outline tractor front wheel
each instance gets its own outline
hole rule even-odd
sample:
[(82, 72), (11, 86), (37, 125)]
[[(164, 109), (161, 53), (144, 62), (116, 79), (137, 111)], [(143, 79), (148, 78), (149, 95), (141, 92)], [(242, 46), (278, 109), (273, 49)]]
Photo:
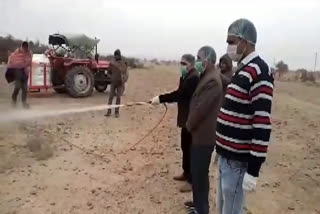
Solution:
[(65, 79), (65, 85), (66, 89), (70, 96), (75, 97), (73, 98), (87, 97), (91, 95), (93, 91), (94, 83), (94, 76), (90, 69), (84, 66), (76, 66), (67, 72)]

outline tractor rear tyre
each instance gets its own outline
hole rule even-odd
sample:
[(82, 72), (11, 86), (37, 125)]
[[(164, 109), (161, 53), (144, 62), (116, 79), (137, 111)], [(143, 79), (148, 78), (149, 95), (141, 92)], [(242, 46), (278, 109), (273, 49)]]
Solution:
[(76, 66), (67, 72), (65, 79), (65, 85), (66, 89), (70, 96), (75, 98), (86, 97), (90, 96), (92, 94), (94, 85), (94, 76), (90, 69), (85, 66)]
[(95, 88), (98, 92), (102, 93), (107, 89), (108, 85), (109, 84), (100, 85), (102, 84), (97, 84), (96, 83)]
[(66, 91), (66, 90), (63, 85), (64, 85), (64, 81), (60, 78), (57, 71), (53, 69), (52, 69), (50, 73), (51, 80), (54, 91), (58, 93), (65, 93)]

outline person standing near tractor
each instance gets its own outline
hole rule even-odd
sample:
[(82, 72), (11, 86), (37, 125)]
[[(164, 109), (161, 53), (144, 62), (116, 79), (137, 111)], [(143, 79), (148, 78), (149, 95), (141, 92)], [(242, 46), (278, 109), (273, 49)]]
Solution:
[[(127, 65), (123, 59), (122, 58), (121, 53), (119, 49), (117, 49), (114, 53), (114, 61), (110, 63), (111, 79), (111, 85), (109, 98), (108, 105), (112, 105), (114, 97), (115, 95), (116, 97), (116, 105), (120, 105), (121, 101), (121, 97), (123, 93), (123, 87), (126, 81), (127, 71)], [(115, 109), (115, 117), (119, 117), (119, 107)], [(108, 111), (106, 115), (104, 115), (108, 117), (111, 116), (111, 109), (108, 109)]]
[(181, 63), (180, 71), (181, 75), (178, 89), (171, 92), (154, 97), (151, 101), (151, 104), (156, 105), (163, 103), (177, 103), (178, 107), (177, 125), (181, 128), (181, 138), (182, 160), (182, 165), (183, 173), (180, 175), (174, 177), (173, 179), (179, 181), (187, 181), (185, 185), (181, 187), (180, 192), (188, 192), (192, 191), (191, 174), (191, 153), (192, 137), (190, 132), (186, 128), (186, 123), (188, 118), (190, 107), (190, 102), (193, 94), (198, 84), (200, 77), (198, 72), (194, 67), (195, 61), (195, 57), (190, 54), (184, 54), (181, 59), (180, 65)]
[(12, 106), (16, 108), (17, 101), (17, 97), (20, 91), (21, 88), (22, 92), (22, 103), (24, 108), (27, 109), (29, 108), (29, 104), (27, 102), (28, 79), (29, 75), (29, 70), (31, 66), (32, 60), (32, 53), (29, 49), (29, 47), (28, 42), (24, 41), (21, 46), (21, 47), (17, 49), (12, 53), (10, 55), (8, 59), (8, 65), (6, 75), (8, 82), (16, 81), (15, 82), (15, 87), (12, 96)]

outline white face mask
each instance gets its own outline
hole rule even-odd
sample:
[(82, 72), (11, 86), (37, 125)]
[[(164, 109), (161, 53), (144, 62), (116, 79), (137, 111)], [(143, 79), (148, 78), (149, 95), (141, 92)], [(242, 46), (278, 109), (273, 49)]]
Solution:
[(227, 49), (227, 53), (228, 55), (231, 59), (232, 60), (236, 62), (239, 62), (241, 59), (243, 55), (244, 54), (238, 54), (237, 52), (237, 48), (239, 43), (236, 45), (232, 45), (228, 44)]

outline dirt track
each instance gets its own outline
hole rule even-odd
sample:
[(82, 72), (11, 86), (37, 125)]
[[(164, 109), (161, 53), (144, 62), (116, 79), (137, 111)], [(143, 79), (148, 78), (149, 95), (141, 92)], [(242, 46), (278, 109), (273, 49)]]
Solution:
[[(182, 205), (184, 201), (191, 198), (191, 194), (182, 194), (177, 191), (181, 184), (173, 181), (172, 176), (180, 171), (179, 131), (176, 127), (176, 109), (174, 105), (169, 107), (166, 119), (155, 132), (138, 146), (136, 150), (123, 153), (157, 123), (164, 111), (163, 107), (140, 106), (122, 109), (120, 118), (104, 118), (104, 112), (91, 112), (29, 122), (10, 124), (0, 126), (0, 213), (16, 214), (69, 213), (124, 213), (158, 213), (181, 214), (186, 213)], [(320, 213), (320, 143), (320, 107), (319, 88), (296, 83), (277, 83), (273, 111), (273, 133), (267, 161), (263, 167), (261, 176), (258, 181), (258, 190), (247, 197), (247, 205), (248, 213), (257, 214), (281, 213), (314, 214)], [(132, 70), (123, 102), (144, 101), (159, 93), (174, 89), (178, 81), (178, 77), (173, 67), (158, 67), (154, 69)], [(34, 109), (64, 109), (105, 103), (107, 95), (97, 93), (86, 99), (75, 99), (51, 93), (31, 94), (30, 103)], [(0, 70), (0, 108), (2, 112), (10, 106), (8, 89)], [(30, 152), (30, 143), (36, 139), (45, 145), (49, 145), (54, 154), (47, 153), (41, 158), (38, 153)], [(216, 166), (211, 165), (211, 213), (215, 213), (215, 176)], [(100, 155), (104, 155), (105, 161), (88, 154), (67, 143), (69, 142)]]

